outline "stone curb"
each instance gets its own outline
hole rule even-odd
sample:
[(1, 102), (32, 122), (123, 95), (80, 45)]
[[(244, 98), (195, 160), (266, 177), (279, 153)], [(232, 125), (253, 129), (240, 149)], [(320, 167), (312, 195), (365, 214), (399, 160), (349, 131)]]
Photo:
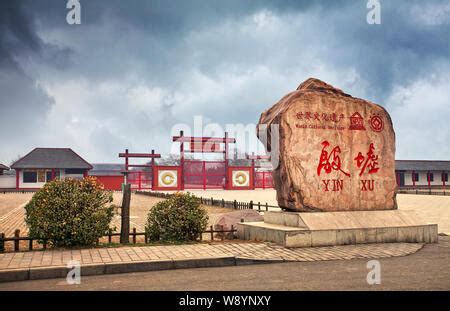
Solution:
[[(225, 257), (205, 258), (200, 258), (173, 260), (140, 261), (121, 263), (86, 264), (81, 266), (81, 276), (101, 275), (110, 274), (139, 272), (158, 271), (162, 270), (181, 269), (215, 267), (234, 266), (255, 264), (276, 263), (283, 262), (283, 260), (252, 259), (240, 258), (232, 256)], [(65, 279), (70, 269), (65, 266), (52, 266), (48, 267), (37, 267), (20, 269), (0, 270), (0, 283), (5, 282), (60, 278)]]

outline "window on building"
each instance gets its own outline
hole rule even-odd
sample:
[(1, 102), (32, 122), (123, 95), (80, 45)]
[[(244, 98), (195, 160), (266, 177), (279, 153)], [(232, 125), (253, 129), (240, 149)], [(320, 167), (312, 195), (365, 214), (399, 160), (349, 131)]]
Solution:
[(443, 173), (442, 176), (442, 181), (448, 182), (448, 173)]
[(52, 181), (52, 171), (47, 171), (46, 174), (46, 181), (48, 182)]
[(419, 173), (414, 173), (413, 176), (413, 180), (416, 182), (420, 181), (419, 180)]
[(38, 178), (38, 182), (41, 183), (45, 183), (46, 181), (46, 174), (45, 176), (46, 171), (44, 170), (38, 170), (38, 174), (37, 172)]
[(26, 183), (37, 183), (37, 172), (35, 171), (24, 171), (23, 174), (23, 182)]
[(65, 169), (65, 174), (68, 175), (83, 175), (85, 171), (86, 170), (80, 169)]
[(429, 177), (428, 177), (430, 182), (433, 182), (434, 180), (434, 173), (429, 173)]

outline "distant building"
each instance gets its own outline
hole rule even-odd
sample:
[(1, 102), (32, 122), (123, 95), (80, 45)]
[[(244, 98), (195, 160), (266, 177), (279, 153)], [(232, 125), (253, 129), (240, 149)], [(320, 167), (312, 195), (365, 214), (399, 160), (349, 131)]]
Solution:
[(3, 172), (9, 170), (9, 167), (6, 166), (0, 163), (0, 175), (3, 175)]
[(0, 189), (10, 189), (15, 187), (15, 178), (13, 169), (11, 172), (10, 168), (0, 163)]
[(14, 163), (11, 168), (16, 170), (16, 190), (29, 190), (41, 188), (45, 183), (57, 178), (71, 178), (80, 179), (88, 175), (88, 171), (94, 167), (69, 148), (36, 148)]
[(89, 171), (89, 175), (97, 178), (98, 182), (102, 184), (106, 190), (121, 190), (122, 184), (124, 181), (124, 176), (123, 172), (125, 171), (125, 164), (120, 164), (102, 163), (100, 164), (92, 164), (93, 169)]
[(397, 184), (399, 188), (442, 188), (449, 187), (448, 179), (450, 171), (450, 161), (420, 160), (396, 160), (396, 174)]

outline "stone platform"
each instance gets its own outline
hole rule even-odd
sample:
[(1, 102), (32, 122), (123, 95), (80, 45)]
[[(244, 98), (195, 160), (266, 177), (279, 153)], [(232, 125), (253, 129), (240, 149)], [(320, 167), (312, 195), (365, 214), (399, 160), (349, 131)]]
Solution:
[(341, 212), (302, 213), (292, 212), (265, 212), (264, 222), (250, 222), (238, 224), (238, 235), (240, 239), (258, 241), (269, 241), (287, 247), (308, 247), (376, 243), (392, 243), (399, 242), (422, 243), (436, 243), (438, 239), (438, 229), (437, 224), (432, 224), (422, 221), (414, 211), (389, 210), (391, 211), (363, 211)]

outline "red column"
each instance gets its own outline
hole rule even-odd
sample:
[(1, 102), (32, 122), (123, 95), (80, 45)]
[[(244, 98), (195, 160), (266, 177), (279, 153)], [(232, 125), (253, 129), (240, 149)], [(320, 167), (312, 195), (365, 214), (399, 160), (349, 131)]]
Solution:
[(51, 170), (52, 174), (52, 181), (55, 180), (56, 175), (55, 174), (55, 169), (53, 169)]
[(205, 161), (202, 161), (202, 166), (203, 182), (203, 189), (206, 190), (206, 166)]
[[(254, 190), (256, 187), (256, 178), (255, 161), (253, 157), (252, 158), (251, 163), (253, 178), (253, 185), (252, 189)], [(252, 152), (252, 156), (254, 156), (254, 152)]]
[[(154, 186), (154, 177), (153, 179), (154, 173), (153, 175), (155, 163), (155, 160), (152, 156), (151, 163), (151, 173), (150, 177), (152, 178), (151, 181), (151, 187), (153, 190)], [(154, 155), (154, 151), (152, 148), (152, 155)]]
[(225, 160), (224, 158), (225, 166), (225, 183), (224, 188), (227, 189), (228, 187), (228, 151), (229, 153), (228, 146), (228, 132), (225, 132)]
[(444, 189), (446, 185), (445, 182), (445, 172), (443, 171), (441, 175), (443, 184)]
[(128, 169), (129, 162), (128, 155), (129, 151), (127, 148), (125, 151), (125, 166), (124, 183), (127, 184), (128, 182), (128, 171), (129, 167)]
[(88, 171), (86, 171), (88, 170), (84, 171), (83, 176), (85, 179), (88, 175)]
[(184, 190), (184, 144), (182, 140), (184, 135), (184, 131), (180, 131), (180, 140), (181, 138), (180, 145), (180, 186), (181, 190)]
[(20, 174), (20, 170), (16, 169), (16, 190), (19, 190), (19, 183), (20, 177), (19, 179)]
[(427, 172), (427, 176), (428, 186), (430, 189), (431, 185), (430, 177), (430, 173), (428, 170)]
[(140, 170), (138, 173), (138, 189), (141, 190), (141, 176), (142, 172)]
[(415, 178), (415, 172), (413, 169), (412, 174), (413, 187), (415, 188), (415, 181), (416, 183)]

